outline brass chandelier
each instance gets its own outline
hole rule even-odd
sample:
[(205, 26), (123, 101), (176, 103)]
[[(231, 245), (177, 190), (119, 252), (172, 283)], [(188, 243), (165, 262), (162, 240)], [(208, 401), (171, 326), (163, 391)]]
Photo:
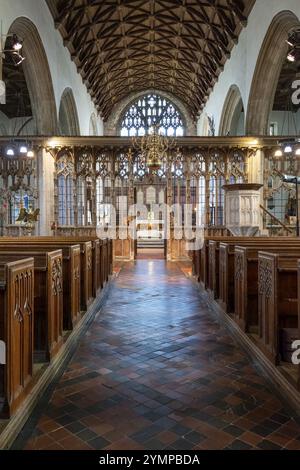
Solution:
[(176, 139), (167, 137), (159, 133), (158, 125), (153, 125), (150, 129), (149, 134), (141, 137), (133, 137), (132, 144), (134, 149), (139, 152), (139, 156), (143, 159), (150, 172), (154, 173), (159, 170), (162, 166), (164, 161), (168, 154), (170, 150), (176, 147)]

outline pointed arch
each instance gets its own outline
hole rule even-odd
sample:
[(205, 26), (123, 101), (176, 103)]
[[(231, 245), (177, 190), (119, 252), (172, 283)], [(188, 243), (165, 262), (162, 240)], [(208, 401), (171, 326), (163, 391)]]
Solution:
[(221, 119), (219, 130), (219, 136), (224, 136), (229, 135), (236, 136), (240, 134), (244, 135), (244, 130), (245, 122), (239, 132), (239, 127), (241, 116), (244, 111), (244, 107), (242, 97), (239, 89), (237, 85), (232, 85), (229, 90), (226, 98), (224, 104)]
[(23, 69), (30, 97), (33, 115), (35, 119), (38, 134), (48, 136), (56, 134), (58, 129), (56, 104), (51, 74), (45, 50), (39, 33), (35, 25), (28, 18), (22, 17), (18, 17), (12, 24), (7, 34), (14, 33), (24, 40), (22, 53), (26, 59), (23, 63)]
[(287, 54), (288, 48), (286, 41), (291, 30), (300, 26), (300, 22), (296, 15), (290, 11), (283, 11), (275, 16), (268, 30), (261, 48), (256, 67), (251, 87), (247, 111), (246, 129), (247, 135), (268, 135), (268, 128), (269, 118), (273, 105), (277, 86), (281, 70)]
[(63, 93), (61, 99), (59, 113), (59, 123), (60, 131), (61, 135), (66, 136), (80, 136), (80, 129), (77, 108), (72, 89), (70, 88), (66, 88)]
[(164, 91), (159, 90), (148, 89), (148, 90), (132, 93), (122, 100), (115, 105), (108, 119), (104, 124), (104, 135), (118, 135), (118, 124), (125, 109), (127, 109), (130, 104), (133, 103), (143, 96), (153, 93), (159, 94), (168, 100), (176, 106), (180, 113), (183, 117), (187, 136), (192, 136), (197, 135), (197, 126), (188, 109), (184, 103), (172, 94)]

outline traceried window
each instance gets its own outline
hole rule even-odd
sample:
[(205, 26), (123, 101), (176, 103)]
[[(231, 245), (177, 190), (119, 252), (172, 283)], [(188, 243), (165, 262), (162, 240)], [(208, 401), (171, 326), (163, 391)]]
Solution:
[(58, 195), (58, 221), (60, 226), (74, 226), (74, 173), (75, 170), (73, 161), (71, 156), (66, 154), (62, 154), (58, 159), (56, 165), (57, 177)]
[(170, 101), (157, 94), (149, 94), (139, 99), (127, 109), (121, 121), (120, 128), (120, 132), (122, 137), (147, 135), (150, 133), (154, 126), (157, 126), (158, 132), (162, 135), (173, 137), (179, 137), (185, 134), (183, 119), (178, 110)]

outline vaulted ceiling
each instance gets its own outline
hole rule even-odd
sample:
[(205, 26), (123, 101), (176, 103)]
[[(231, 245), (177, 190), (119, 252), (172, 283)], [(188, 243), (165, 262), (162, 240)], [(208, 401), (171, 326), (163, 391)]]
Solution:
[(99, 111), (105, 120), (109, 116), (114, 105), (131, 93), (145, 90), (150, 88), (169, 92), (180, 99), (187, 105), (194, 117), (199, 113), (231, 52), (256, 0), (148, 0), (46, 0), (56, 24), (87, 87)]

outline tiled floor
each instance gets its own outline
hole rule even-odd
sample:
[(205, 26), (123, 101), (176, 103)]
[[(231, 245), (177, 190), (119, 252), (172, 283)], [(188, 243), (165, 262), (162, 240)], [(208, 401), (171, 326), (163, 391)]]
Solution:
[[(105, 306), (80, 344), (77, 352), (61, 380), (56, 386), (50, 403), (44, 405), (25, 443), (20, 438), (15, 447), (30, 449), (129, 449), (183, 449), (300, 449), (300, 426), (291, 418), (287, 409), (267, 387), (266, 383), (249, 362), (246, 356), (222, 327), (216, 323), (196, 286), (186, 277), (177, 265), (166, 265), (164, 261), (138, 261), (136, 265), (128, 264), (122, 269)], [(30, 429), (27, 425), (22, 436), (27, 436)]]

